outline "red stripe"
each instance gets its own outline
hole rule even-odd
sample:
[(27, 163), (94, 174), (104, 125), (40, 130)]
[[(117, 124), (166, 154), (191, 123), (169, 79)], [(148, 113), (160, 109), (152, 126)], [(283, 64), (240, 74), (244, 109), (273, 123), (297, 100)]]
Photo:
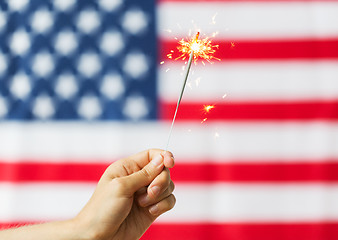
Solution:
[[(146, 232), (140, 240), (155, 240), (164, 239), (187, 240), (203, 240), (207, 239), (220, 240), (272, 240), (338, 240), (338, 222), (332, 222), (300, 223), (296, 222), (294, 223), (222, 223), (218, 224), (214, 223), (183, 223), (153, 224)], [(4, 222), (0, 224), (0, 229), (5, 229), (34, 223), (24, 223), (26, 222), (9, 223)]]
[[(330, 59), (334, 59), (338, 58), (338, 38), (330, 39), (306, 39), (284, 40), (256, 40), (247, 41), (234, 39), (226, 41), (220, 41), (219, 43), (215, 37), (214, 45), (218, 44), (219, 47), (214, 56), (222, 60), (248, 60), (252, 59), (256, 60), (275, 59), (316, 59), (321, 58)], [(170, 41), (162, 40), (160, 47), (160, 59), (168, 61), (167, 54), (169, 54), (171, 50), (174, 50), (173, 59), (177, 58), (179, 54), (176, 49), (178, 45), (176, 40)], [(234, 46), (231, 46), (233, 42)]]
[[(233, 102), (227, 102), (215, 105), (215, 108), (208, 113), (203, 112), (203, 104), (197, 103), (181, 102), (177, 116), (177, 120), (188, 120), (201, 121), (207, 117), (207, 121), (232, 120), (338, 120), (338, 100), (333, 101), (315, 101), (293, 102)], [(176, 107), (176, 103), (172, 103), (162, 102), (160, 108), (160, 118), (166, 120), (171, 120), (173, 116)], [(213, 104), (211, 103), (203, 103), (206, 104)]]
[(38, 182), (42, 181), (53, 182), (66, 182), (70, 181), (79, 182), (97, 182), (100, 178), (106, 168), (109, 164), (97, 163), (52, 163), (32, 162), (12, 163), (0, 162), (0, 181), (19, 182)]
[[(338, 182), (338, 162), (332, 159), (326, 161), (306, 163), (300, 162), (283, 163), (277, 160), (273, 163), (259, 163), (259, 159), (254, 163), (208, 163), (205, 161), (202, 163), (177, 163), (175, 167), (171, 170), (171, 177), (176, 183), (183, 182), (278, 182)], [(2, 162), (0, 165), (0, 181), (21, 183), (28, 182), (97, 182), (104, 171), (108, 164), (100, 164), (96, 163), (86, 164), (60, 163), (6, 163)]]
[(220, 240), (286, 240), (338, 240), (338, 222), (327, 223), (323, 222), (319, 222), (317, 223), (289, 223), (285, 224), (281, 223), (267, 223), (251, 224), (247, 223), (231, 224), (213, 224), (209, 223), (199, 224), (153, 224), (141, 239), (164, 239), (187, 240), (203, 240), (207, 239)]
[(296, 182), (300, 181), (313, 182), (327, 182), (338, 181), (338, 163), (333, 162), (299, 163), (282, 163), (209, 163), (179, 164), (171, 170), (171, 176), (174, 181), (179, 182), (187, 182), (185, 181), (198, 182), (200, 181), (205, 182), (259, 182)]

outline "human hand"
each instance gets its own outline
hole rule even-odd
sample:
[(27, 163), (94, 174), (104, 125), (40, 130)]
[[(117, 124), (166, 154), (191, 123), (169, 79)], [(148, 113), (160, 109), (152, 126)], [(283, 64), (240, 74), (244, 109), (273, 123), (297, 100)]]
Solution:
[(111, 240), (115, 239), (132, 240), (139, 239), (142, 235), (156, 218), (173, 207), (176, 200), (172, 193), (174, 189), (174, 185), (170, 178), (169, 168), (174, 167), (174, 159), (172, 153), (156, 149), (144, 151), (127, 158), (121, 159), (110, 165), (102, 176), (90, 200), (78, 215), (74, 218), (75, 226), (81, 230), (85, 236), (92, 240)]

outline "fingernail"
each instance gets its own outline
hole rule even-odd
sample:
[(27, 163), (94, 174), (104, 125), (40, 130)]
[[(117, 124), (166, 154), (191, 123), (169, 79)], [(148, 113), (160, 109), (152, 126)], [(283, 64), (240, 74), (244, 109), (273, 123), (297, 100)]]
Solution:
[(173, 160), (174, 164), (175, 162), (175, 158), (173, 157), (170, 158)]
[(163, 161), (163, 157), (160, 155), (158, 155), (154, 157), (151, 162), (156, 166), (158, 167), (162, 165)]
[(152, 191), (154, 197), (158, 196), (160, 192), (160, 187), (158, 186), (154, 186), (149, 189)]
[(162, 153), (163, 156), (166, 155), (174, 160), (175, 159), (173, 154), (171, 152), (165, 151)]
[(173, 154), (172, 154), (171, 158), (174, 160), (175, 160), (175, 158)]
[(156, 204), (154, 205), (149, 208), (149, 212), (154, 215), (157, 215), (159, 211), (158, 205)]
[(148, 196), (146, 194), (144, 195), (140, 197), (139, 197), (138, 201), (141, 207), (142, 205), (143, 207), (147, 205), (149, 202), (150, 201)]

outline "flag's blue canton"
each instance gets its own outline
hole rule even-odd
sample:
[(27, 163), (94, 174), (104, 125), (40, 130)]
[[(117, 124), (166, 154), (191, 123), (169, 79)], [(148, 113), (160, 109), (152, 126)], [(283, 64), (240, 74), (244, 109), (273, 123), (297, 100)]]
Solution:
[(37, 119), (62, 120), (95, 119), (101, 120), (152, 119), (156, 117), (156, 63), (155, 4), (154, 0), (57, 0), (53, 1), (37, 0), (9, 0), (0, 2), (0, 119), (8, 119), (33, 120)]

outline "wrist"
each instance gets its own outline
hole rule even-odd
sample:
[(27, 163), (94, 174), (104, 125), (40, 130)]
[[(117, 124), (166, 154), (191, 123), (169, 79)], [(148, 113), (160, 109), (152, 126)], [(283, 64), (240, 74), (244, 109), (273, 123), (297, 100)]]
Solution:
[(78, 240), (98, 240), (97, 236), (94, 235), (96, 234), (92, 231), (91, 230), (92, 228), (88, 225), (90, 224), (86, 224), (82, 221), (76, 217), (72, 219), (67, 221), (68, 228), (72, 234), (71, 237), (71, 239)]

